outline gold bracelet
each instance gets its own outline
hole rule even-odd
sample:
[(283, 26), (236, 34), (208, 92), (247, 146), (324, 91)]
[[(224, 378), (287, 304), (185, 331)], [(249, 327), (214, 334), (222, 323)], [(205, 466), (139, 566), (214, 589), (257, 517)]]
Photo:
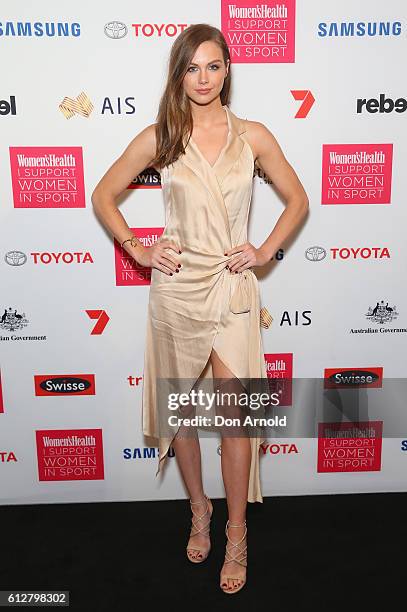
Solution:
[(129, 241), (133, 247), (139, 246), (138, 242), (136, 241), (136, 237), (134, 236), (132, 236), (132, 238), (127, 239), (122, 242), (121, 246), (122, 248), (124, 244)]

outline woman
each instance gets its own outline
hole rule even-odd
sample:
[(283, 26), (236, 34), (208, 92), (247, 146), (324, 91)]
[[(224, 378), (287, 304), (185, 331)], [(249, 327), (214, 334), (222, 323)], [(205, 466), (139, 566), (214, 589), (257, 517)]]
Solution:
[[(259, 296), (257, 279), (251, 269), (265, 264), (304, 218), (308, 208), (307, 196), (295, 172), (285, 158), (275, 138), (262, 123), (240, 119), (228, 107), (231, 78), (229, 50), (221, 31), (207, 24), (195, 24), (183, 31), (175, 41), (171, 51), (167, 84), (160, 103), (157, 124), (151, 124), (139, 133), (99, 182), (92, 195), (92, 202), (99, 218), (137, 263), (152, 269), (147, 327), (143, 389), (143, 433), (159, 438), (159, 472), (171, 443), (190, 499), (193, 522), (186, 554), (191, 562), (200, 563), (207, 558), (210, 548), (209, 528), (213, 507), (203, 490), (199, 438), (195, 435), (182, 435), (183, 427), (165, 428), (155, 384), (157, 378), (184, 381), (211, 377), (234, 384), (241, 378), (266, 378), (259, 322)], [(246, 582), (246, 507), (248, 501), (261, 501), (258, 464), (260, 437), (226, 435), (223, 430), (221, 461), (228, 511), (226, 553), (219, 584), (225, 593), (237, 593)], [(166, 224), (161, 240), (147, 248), (134, 237), (114, 201), (135, 176), (148, 166), (160, 172), (166, 212)], [(247, 241), (247, 220), (251, 197), (254, 162), (266, 173), (285, 200), (286, 207), (270, 235), (258, 249)]]

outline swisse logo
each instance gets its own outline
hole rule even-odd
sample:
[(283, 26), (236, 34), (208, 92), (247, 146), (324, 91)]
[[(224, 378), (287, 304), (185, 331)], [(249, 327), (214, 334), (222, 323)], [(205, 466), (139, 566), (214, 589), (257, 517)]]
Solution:
[(311, 246), (306, 249), (305, 254), (306, 259), (310, 261), (321, 261), (326, 257), (327, 253), (327, 252), (323, 247), (319, 246)]
[(370, 36), (368, 37), (381, 36), (399, 36), (402, 28), (400, 21), (390, 22), (366, 22), (362, 22), (332, 22), (328, 23), (322, 22), (318, 24), (318, 36), (321, 37), (352, 37), (356, 36), (361, 37)]
[(269, 454), (274, 455), (289, 454), (294, 453), (298, 455), (299, 451), (295, 443), (268, 444), (263, 443), (259, 445), (264, 455)]
[(104, 32), (106, 36), (112, 39), (119, 39), (124, 38), (127, 34), (128, 30), (126, 25), (122, 22), (116, 21), (112, 21), (104, 25)]
[(324, 372), (324, 388), (339, 388), (343, 389), (348, 388), (356, 388), (366, 387), (381, 388), (382, 386), (383, 374), (383, 367), (374, 367), (372, 368), (359, 369), (349, 368), (326, 368)]
[(47, 265), (52, 263), (55, 264), (77, 264), (94, 263), (94, 260), (89, 252), (60, 252), (56, 253), (42, 252), (32, 252), (31, 255), (33, 259), (33, 264), (45, 264)]
[(36, 396), (81, 395), (95, 395), (95, 382), (93, 374), (85, 374), (83, 375), (60, 375), (56, 376), (48, 375), (35, 375), (34, 378)]
[(387, 114), (392, 112), (403, 113), (407, 110), (407, 99), (401, 97), (395, 100), (386, 97), (385, 93), (381, 93), (379, 98), (363, 99), (361, 98), (357, 99), (357, 113), (360, 114), (365, 110), (369, 113), (385, 113)]
[(144, 169), (141, 173), (134, 178), (127, 188), (132, 189), (149, 188), (147, 189), (156, 188), (161, 188), (161, 177), (160, 173), (156, 171), (153, 167), (149, 167)]
[(5, 99), (1, 100), (0, 98), (0, 116), (3, 115), (3, 116), (11, 114), (12, 115), (16, 115), (16, 108), (15, 95), (11, 95), (9, 101)]
[(384, 259), (382, 258), (390, 259), (390, 254), (388, 248), (384, 247), (359, 247), (355, 248), (349, 247), (344, 247), (336, 248), (331, 248), (332, 259), (344, 259), (342, 260), (351, 259)]
[[(159, 457), (159, 449), (156, 447), (137, 447), (132, 449), (130, 448), (123, 448), (123, 459), (154, 459)], [(175, 457), (175, 451), (171, 446), (168, 450), (167, 457)]]
[(4, 260), (8, 265), (15, 266), (19, 266), (24, 264), (27, 262), (27, 258), (26, 254), (20, 251), (9, 251), (5, 254), (4, 259)]

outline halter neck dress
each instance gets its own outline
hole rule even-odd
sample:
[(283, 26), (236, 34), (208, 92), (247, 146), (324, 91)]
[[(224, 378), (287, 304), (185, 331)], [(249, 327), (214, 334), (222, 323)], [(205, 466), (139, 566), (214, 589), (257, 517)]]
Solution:
[[(156, 477), (162, 468), (172, 441), (179, 428), (163, 432), (156, 384), (158, 379), (185, 379), (212, 378), (212, 366), (208, 361), (213, 347), (223, 362), (238, 379), (267, 378), (260, 327), (260, 300), (258, 280), (251, 268), (233, 275), (226, 267), (231, 257), (223, 255), (229, 249), (247, 241), (247, 225), (252, 195), (254, 163), (251, 147), (245, 139), (245, 120), (239, 118), (224, 104), (229, 128), (227, 141), (212, 167), (190, 137), (184, 153), (172, 164), (162, 169), (161, 180), (165, 211), (165, 227), (161, 238), (175, 239), (181, 246), (182, 254), (174, 253), (173, 249), (165, 249), (180, 260), (182, 268), (172, 276), (152, 267), (145, 344), (142, 401), (142, 428), (145, 435), (158, 439), (159, 456)], [(265, 436), (250, 437), (251, 457), (248, 496), (248, 502), (262, 502), (259, 468), (259, 448)]]

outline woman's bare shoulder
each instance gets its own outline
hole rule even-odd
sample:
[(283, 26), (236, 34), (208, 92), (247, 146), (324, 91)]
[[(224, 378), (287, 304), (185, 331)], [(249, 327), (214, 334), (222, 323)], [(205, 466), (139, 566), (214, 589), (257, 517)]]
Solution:
[(244, 123), (246, 130), (245, 135), (252, 149), (255, 160), (265, 147), (278, 147), (277, 141), (274, 135), (264, 123), (257, 121), (245, 119)]

